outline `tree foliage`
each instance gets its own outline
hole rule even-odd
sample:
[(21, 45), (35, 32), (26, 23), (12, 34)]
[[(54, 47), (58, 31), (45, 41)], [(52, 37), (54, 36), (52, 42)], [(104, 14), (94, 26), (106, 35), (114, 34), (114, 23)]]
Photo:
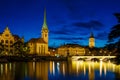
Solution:
[(111, 32), (110, 32), (108, 37), (109, 41), (113, 41), (115, 39), (120, 37), (120, 24), (118, 24), (116, 25), (111, 28)]
[[(112, 45), (115, 45), (113, 46), (113, 50), (114, 48), (118, 50), (115, 50), (120, 53), (120, 13), (116, 13), (114, 14), (118, 20), (118, 24), (112, 27), (108, 37), (109, 42), (114, 42), (114, 44), (113, 43)], [(117, 39), (116, 42), (113, 41), (116, 39)], [(110, 46), (112, 44), (109, 44)], [(111, 46), (111, 47), (112, 47), (112, 46)]]
[(19, 56), (25, 55), (29, 53), (29, 46), (28, 48), (27, 43), (23, 43), (23, 42), (19, 40), (13, 44), (14, 50), (14, 55), (21, 55)]

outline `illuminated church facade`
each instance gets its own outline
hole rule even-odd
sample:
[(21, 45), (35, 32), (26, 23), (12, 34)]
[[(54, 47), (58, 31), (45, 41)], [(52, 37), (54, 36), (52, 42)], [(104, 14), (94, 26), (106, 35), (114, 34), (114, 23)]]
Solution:
[(28, 45), (30, 49), (30, 54), (44, 55), (42, 56), (46, 55), (49, 55), (48, 47), (48, 43), (49, 39), (48, 41), (49, 34), (48, 36), (49, 31), (47, 26), (46, 17), (46, 11), (44, 11), (44, 20), (41, 32), (41, 37), (37, 38), (33, 38), (28, 41)]

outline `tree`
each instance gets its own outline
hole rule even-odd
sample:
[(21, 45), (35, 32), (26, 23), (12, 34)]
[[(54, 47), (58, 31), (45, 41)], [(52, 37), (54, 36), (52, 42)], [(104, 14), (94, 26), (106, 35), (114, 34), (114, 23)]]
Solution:
[[(109, 42), (114, 42), (113, 44), (113, 46), (114, 44), (113, 49), (117, 49), (116, 52), (119, 53), (120, 53), (120, 13), (116, 13), (114, 14), (118, 20), (118, 24), (112, 27), (108, 37)], [(115, 43), (115, 41), (116, 41), (116, 42)]]
[(28, 48), (27, 43), (24, 43), (20, 40), (19, 40), (13, 44), (14, 50), (14, 55), (18, 55), (22, 56), (27, 54), (28, 52), (29, 54), (29, 46)]

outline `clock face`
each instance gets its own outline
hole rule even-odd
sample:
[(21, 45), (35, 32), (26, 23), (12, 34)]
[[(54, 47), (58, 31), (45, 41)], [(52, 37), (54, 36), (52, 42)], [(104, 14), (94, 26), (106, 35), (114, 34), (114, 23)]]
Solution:
[(90, 41), (94, 41), (94, 39), (90, 39)]
[(48, 30), (43, 30), (43, 32), (48, 32)]

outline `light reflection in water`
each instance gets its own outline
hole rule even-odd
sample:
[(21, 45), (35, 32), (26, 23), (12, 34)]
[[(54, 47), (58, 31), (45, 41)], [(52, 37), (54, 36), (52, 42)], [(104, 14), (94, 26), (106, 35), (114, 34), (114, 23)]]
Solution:
[(63, 68), (62, 66), (63, 70), (63, 75), (65, 75), (65, 64), (63, 62)]
[(12, 68), (11, 66), (11, 63), (9, 63), (10, 68), (9, 66), (10, 72)]
[(86, 68), (84, 64), (84, 75), (86, 75)]
[[(53, 62), (55, 61), (46, 62), (42, 61), (44, 62), (30, 62), (24, 63), (26, 62), (20, 63), (1, 63), (0, 66), (0, 80), (24, 80), (29, 77), (29, 79), (34, 80), (57, 80), (55, 79), (62, 80), (60, 79), (65, 80), (66, 80), (65, 78), (68, 78), (68, 80), (74, 75), (74, 79), (70, 79), (73, 80), (82, 80), (77, 78), (78, 77), (79, 77), (85, 80), (93, 80), (97, 78), (103, 79), (101, 78), (108, 79), (113, 79), (114, 76), (115, 78), (116, 77), (115, 74), (116, 75), (115, 73), (117, 73), (117, 76), (118, 78), (120, 75), (120, 65), (116, 65), (110, 62), (110, 61), (106, 63), (102, 62), (103, 61), (97, 62), (92, 62), (88, 61), (90, 62), (79, 61), (65, 62)], [(111, 76), (107, 74), (110, 74), (110, 72), (113, 76), (114, 73), (114, 75), (113, 77)], [(19, 79), (17, 78), (18, 76), (20, 77)], [(76, 79), (75, 77), (76, 75)], [(62, 78), (63, 76), (64, 78)], [(68, 76), (70, 77), (67, 77)]]
[(102, 61), (100, 61), (100, 77), (102, 74)]
[(107, 72), (106, 69), (106, 65), (104, 65), (104, 71), (105, 77)]
[(53, 62), (51, 60), (49, 65), (50, 73), (51, 75), (53, 72)]
[(60, 72), (60, 66), (58, 65), (60, 65), (58, 61), (57, 63), (57, 69), (59, 74)]
[(1, 73), (2, 76), (3, 72), (3, 65), (2, 63), (0, 67), (2, 68), (0, 68), (1, 70), (0, 69)]
[(52, 68), (53, 72), (53, 75), (55, 75), (55, 63), (53, 61), (53, 70)]
[(7, 67), (8, 64), (6, 62), (5, 67), (5, 74), (7, 74), (8, 70), (8, 65)]
[(27, 69), (27, 64), (25, 64), (25, 75), (26, 77), (28, 73), (26, 72), (28, 72)]
[(33, 62), (33, 70), (35, 73), (35, 62)]

